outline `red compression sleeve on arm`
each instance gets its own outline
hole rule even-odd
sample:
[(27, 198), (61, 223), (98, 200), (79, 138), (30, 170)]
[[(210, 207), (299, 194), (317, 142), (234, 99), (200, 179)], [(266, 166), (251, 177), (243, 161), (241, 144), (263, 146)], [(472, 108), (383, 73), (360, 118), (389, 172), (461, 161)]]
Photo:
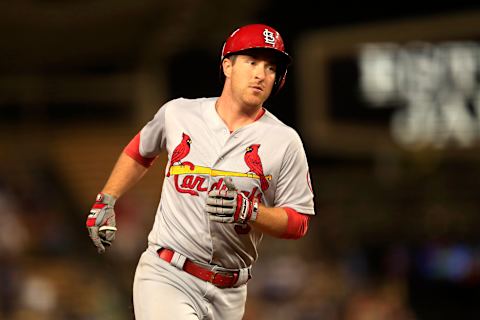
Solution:
[(288, 216), (288, 222), (287, 229), (281, 237), (285, 239), (298, 239), (304, 236), (308, 230), (309, 218), (311, 218), (307, 215), (299, 213), (293, 209), (286, 207), (282, 208), (285, 210)]
[(155, 159), (155, 157), (151, 158), (144, 157), (140, 154), (139, 150), (140, 138), (140, 133), (138, 133), (129, 143), (124, 149), (124, 153), (125, 153), (144, 167), (149, 168), (152, 164)]

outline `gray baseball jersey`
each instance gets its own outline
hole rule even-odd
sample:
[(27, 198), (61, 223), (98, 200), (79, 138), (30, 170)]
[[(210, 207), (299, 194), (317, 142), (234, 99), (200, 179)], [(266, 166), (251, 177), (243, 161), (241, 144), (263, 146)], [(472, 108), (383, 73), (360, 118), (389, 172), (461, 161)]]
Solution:
[(252, 199), (256, 197), (266, 206), (289, 207), (303, 214), (314, 215), (313, 193), (311, 187), (307, 160), (301, 140), (296, 132), (267, 111), (258, 120), (231, 133), (216, 111), (215, 106), (216, 98), (185, 99), (181, 98), (170, 101), (162, 106), (152, 120), (143, 127), (140, 133), (139, 150), (140, 157), (153, 158), (165, 149), (168, 154), (168, 162), (160, 200), (153, 227), (148, 238), (150, 246), (170, 248), (195, 261), (213, 264), (232, 269), (249, 267), (257, 258), (257, 247), (261, 241), (263, 235), (246, 225), (239, 225), (211, 222), (205, 210), (205, 200), (209, 191), (215, 188), (226, 188), (223, 181), (226, 176), (230, 176), (238, 189)]

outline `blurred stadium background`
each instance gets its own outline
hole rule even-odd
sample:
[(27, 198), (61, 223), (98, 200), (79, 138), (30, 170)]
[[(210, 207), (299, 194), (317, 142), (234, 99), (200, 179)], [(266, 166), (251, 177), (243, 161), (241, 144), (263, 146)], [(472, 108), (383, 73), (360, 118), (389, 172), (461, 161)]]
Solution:
[(360, 11), (341, 6), (320, 9), (306, 1), (239, 0), (235, 2), (182, 0), (170, 2), (149, 0), (45, 1), (19, 0), (0, 3), (0, 320), (59, 319), (132, 319), (131, 286), (138, 257), (144, 249), (159, 198), (165, 158), (159, 159), (142, 182), (117, 203), (119, 233), (111, 252), (98, 257), (84, 229), (85, 216), (123, 147), (164, 102), (175, 97), (215, 96), (221, 91), (218, 76), (219, 53), (225, 37), (240, 24), (263, 22), (280, 30), (294, 59), (284, 90), (271, 103), (270, 110), (286, 123), (296, 128), (305, 142), (311, 168), (317, 212), (306, 237), (295, 242), (265, 238), (250, 286), (245, 319), (347, 320), (480, 319), (480, 250), (479, 231), (480, 51), (480, 6), (459, 3), (431, 5), (397, 3), (382, 7), (366, 4)]

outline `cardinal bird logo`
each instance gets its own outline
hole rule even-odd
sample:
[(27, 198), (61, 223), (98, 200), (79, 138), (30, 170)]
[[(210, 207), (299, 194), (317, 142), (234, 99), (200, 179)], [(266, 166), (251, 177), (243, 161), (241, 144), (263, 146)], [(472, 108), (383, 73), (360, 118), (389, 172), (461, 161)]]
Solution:
[(261, 185), (261, 189), (264, 191), (269, 188), (269, 184), (264, 174), (261, 160), (259, 156), (258, 151), (260, 144), (253, 144), (246, 148), (246, 152), (244, 156), (244, 160), (249, 168), (249, 172), (251, 172), (259, 176)]
[(175, 148), (172, 154), (169, 166), (167, 173), (167, 177), (171, 176), (170, 175), (170, 170), (171, 166), (177, 163), (178, 163), (182, 164), (181, 160), (187, 156), (190, 151), (190, 145), (192, 141), (188, 134), (182, 133), (182, 140), (179, 145)]

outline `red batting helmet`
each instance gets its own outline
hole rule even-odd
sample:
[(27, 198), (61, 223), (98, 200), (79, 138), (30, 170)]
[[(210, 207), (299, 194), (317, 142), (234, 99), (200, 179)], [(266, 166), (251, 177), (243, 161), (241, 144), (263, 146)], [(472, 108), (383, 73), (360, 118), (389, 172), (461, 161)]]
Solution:
[[(272, 89), (272, 93), (275, 94), (282, 88), (285, 81), (288, 66), (292, 60), (290, 56), (286, 53), (283, 40), (278, 31), (269, 26), (262, 24), (250, 24), (236, 29), (227, 39), (223, 46), (221, 60), (222, 61), (227, 57), (233, 54), (238, 54), (244, 51), (254, 49), (269, 49), (274, 51), (279, 59), (278, 61), (277, 68), (276, 79)], [(221, 67), (221, 72), (222, 80), (224, 80), (224, 75)]]

